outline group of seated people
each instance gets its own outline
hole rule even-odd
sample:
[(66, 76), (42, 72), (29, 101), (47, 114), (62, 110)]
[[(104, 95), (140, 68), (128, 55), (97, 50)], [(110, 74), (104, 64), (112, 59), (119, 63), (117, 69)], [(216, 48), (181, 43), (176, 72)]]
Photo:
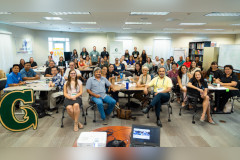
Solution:
[[(186, 58), (186, 62), (183, 61), (183, 57), (180, 57), (178, 63), (175, 62), (173, 57), (170, 57), (165, 63), (163, 58), (156, 56), (153, 62), (143, 49), (141, 56), (140, 56), (136, 46), (131, 56), (126, 49), (125, 54), (120, 59), (116, 58), (114, 64), (109, 64), (109, 55), (105, 47), (100, 59), (99, 54), (94, 45), (93, 50), (89, 55), (85, 47), (80, 54), (80, 61), (75, 61), (78, 57), (77, 51), (75, 49), (71, 58), (73, 58), (63, 75), (49, 55), (46, 65), (48, 67), (45, 72), (45, 77), (53, 77), (49, 84), (50, 87), (58, 87), (57, 91), (51, 93), (50, 104), (50, 108), (54, 108), (56, 105), (56, 97), (63, 95), (65, 96), (64, 105), (66, 108), (67, 112), (74, 122), (74, 131), (77, 131), (84, 126), (79, 122), (80, 108), (82, 101), (83, 85), (80, 78), (83, 78), (81, 73), (78, 68), (98, 64), (93, 71), (93, 76), (88, 78), (86, 84), (86, 89), (90, 96), (92, 101), (96, 103), (104, 124), (107, 124), (107, 120), (116, 105), (119, 105), (118, 97), (118, 93), (111, 82), (117, 77), (120, 77), (120, 73), (125, 70), (130, 65), (135, 67), (134, 75), (137, 80), (136, 87), (144, 87), (143, 93), (136, 93), (133, 97), (139, 100), (143, 107), (142, 113), (148, 113), (151, 108), (155, 106), (155, 111), (157, 120), (156, 122), (158, 126), (161, 126), (160, 116), (161, 104), (169, 101), (171, 92), (173, 87), (178, 85), (183, 95), (181, 107), (185, 107), (187, 103), (187, 87), (192, 88), (200, 92), (199, 96), (203, 101), (203, 110), (200, 121), (204, 122), (206, 113), (207, 115), (207, 121), (212, 124), (215, 124), (210, 114), (210, 107), (208, 85), (204, 78), (212, 77), (212, 82), (217, 83), (223, 86), (228, 86), (237, 87), (238, 77), (233, 72), (233, 67), (229, 65), (224, 66), (224, 72), (218, 69), (218, 66), (216, 62), (212, 62), (211, 66), (205, 74), (201, 70), (202, 65), (198, 58), (195, 60), (189, 61), (189, 57)], [(31, 56), (30, 62), (25, 63), (21, 58), (20, 64), (14, 64), (12, 68), (12, 72), (8, 75), (6, 87), (24, 85), (26, 80), (35, 80), (41, 78), (32, 70), (38, 66)], [(222, 92), (217, 96), (219, 96), (213, 111), (222, 111), (229, 98), (232, 96), (232, 91), (228, 92)], [(58, 66), (66, 66), (62, 56), (58, 62)], [(154, 92), (152, 101), (149, 103), (149, 96), (151, 93), (151, 86)], [(102, 103), (107, 103), (109, 107), (105, 111)]]

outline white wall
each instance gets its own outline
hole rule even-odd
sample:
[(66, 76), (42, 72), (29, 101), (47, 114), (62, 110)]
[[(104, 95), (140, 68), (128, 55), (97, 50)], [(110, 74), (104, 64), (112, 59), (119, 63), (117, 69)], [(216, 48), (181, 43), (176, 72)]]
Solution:
[[(217, 45), (224, 44), (240, 44), (240, 35), (228, 34), (227, 35), (221, 34), (217, 35), (213, 34), (206, 35), (202, 34), (152, 34), (154, 33), (148, 34), (144, 34), (136, 33), (132, 34), (114, 33), (72, 33), (62, 32), (44, 31), (34, 30), (18, 27), (11, 26), (3, 24), (0, 24), (0, 31), (12, 32), (13, 50), (14, 53), (9, 53), (14, 55), (14, 63), (19, 63), (20, 58), (24, 58), (28, 62), (29, 57), (33, 56), (36, 61), (39, 65), (43, 65), (47, 59), (48, 54), (49, 56), (48, 45), (48, 37), (61, 37), (70, 38), (70, 50), (77, 49), (78, 53), (82, 52), (81, 51), (82, 47), (86, 47), (89, 53), (95, 44), (97, 48), (97, 51), (101, 52), (104, 46), (109, 47), (109, 43), (115, 39), (124, 38), (131, 38), (133, 41), (133, 46), (137, 46), (139, 51), (141, 52), (144, 46), (153, 46), (154, 39), (159, 38), (167, 38), (171, 39), (172, 43), (172, 48), (188, 48), (189, 41), (204, 40), (209, 40), (213, 42), (217, 42)], [(32, 40), (33, 46), (33, 55), (20, 54), (16, 54), (16, 50), (15, 41), (16, 37), (18, 39), (29, 38)], [(13, 64), (9, 64), (9, 68), (10, 66)], [(106, 49), (109, 50), (109, 48)]]

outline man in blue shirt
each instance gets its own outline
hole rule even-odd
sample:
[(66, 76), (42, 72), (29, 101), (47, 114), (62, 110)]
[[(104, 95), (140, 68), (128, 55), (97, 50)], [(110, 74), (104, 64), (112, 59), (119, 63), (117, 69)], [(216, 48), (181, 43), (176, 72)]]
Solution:
[(49, 96), (50, 102), (50, 109), (52, 109), (56, 107), (56, 98), (63, 95), (63, 88), (65, 81), (65, 80), (58, 72), (58, 70), (56, 66), (54, 66), (51, 68), (51, 72), (53, 76), (52, 81), (49, 82), (49, 87), (57, 87), (58, 89), (57, 93), (56, 91), (51, 91), (49, 94), (50, 98)]
[(31, 69), (31, 64), (32, 63), (28, 62), (26, 64), (25, 62), (24, 68), (20, 71), (22, 79), (25, 81), (28, 80), (37, 80), (41, 78), (32, 70), (34, 69)]
[(96, 65), (100, 60), (100, 56), (99, 58), (100, 55), (98, 51), (96, 51), (96, 45), (95, 47), (94, 45), (93, 50), (94, 51), (90, 52), (90, 56), (92, 63), (92, 65)]
[(185, 61), (184, 61), (182, 56), (180, 56), (179, 59), (178, 63), (177, 61), (178, 67), (183, 65)]
[[(90, 94), (91, 98), (91, 100), (95, 102), (97, 105), (99, 111), (103, 120), (103, 124), (107, 126), (106, 115), (110, 115), (113, 110), (115, 106), (116, 102), (112, 97), (107, 95), (106, 92), (106, 86), (111, 88), (114, 93), (115, 91), (112, 84), (105, 78), (103, 77), (101, 77), (101, 68), (97, 67), (94, 70), (94, 77), (89, 78), (86, 85), (87, 92)], [(108, 107), (106, 111), (104, 112), (103, 102), (107, 103), (108, 105)]]
[(7, 88), (8, 87), (15, 86), (19, 86), (25, 84), (25, 82), (23, 82), (21, 75), (19, 72), (19, 66), (18, 64), (14, 64), (12, 68), (12, 72), (7, 76), (7, 82), (5, 87)]

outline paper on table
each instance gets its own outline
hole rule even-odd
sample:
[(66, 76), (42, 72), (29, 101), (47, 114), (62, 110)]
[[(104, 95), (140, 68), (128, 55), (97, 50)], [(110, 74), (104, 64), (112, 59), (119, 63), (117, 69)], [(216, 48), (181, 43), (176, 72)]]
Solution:
[(228, 88), (222, 87), (218, 87), (208, 86), (209, 89), (220, 90), (226, 90)]

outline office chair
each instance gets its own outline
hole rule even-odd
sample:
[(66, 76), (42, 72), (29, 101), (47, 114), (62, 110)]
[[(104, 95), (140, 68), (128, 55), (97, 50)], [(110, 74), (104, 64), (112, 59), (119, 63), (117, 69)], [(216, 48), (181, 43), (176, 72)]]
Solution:
[[(170, 103), (171, 101), (171, 95), (170, 93), (170, 97), (168, 101), (164, 103), (161, 104), (164, 105), (168, 106), (168, 122), (171, 122), (171, 117), (170, 116), (172, 113), (172, 107)], [(152, 97), (149, 99), (153, 99), (154, 95), (154, 93), (152, 90), (151, 95)], [(149, 113), (148, 111), (147, 116), (147, 118), (150, 118)], [(153, 106), (152, 110), (153, 112), (154, 108)], [(162, 127), (162, 125), (159, 126)]]
[[(64, 106), (62, 112), (61, 124), (61, 128), (63, 128), (64, 127), (63, 120), (65, 117), (64, 115), (66, 110), (66, 106)], [(86, 118), (84, 111), (83, 105), (80, 105), (80, 109), (82, 112), (82, 117), (84, 117), (85, 119), (84, 125), (87, 125), (85, 124), (86, 120)]]
[(238, 80), (238, 86), (237, 84), (238, 90), (239, 91), (234, 91), (233, 93), (233, 97), (231, 97), (232, 103), (231, 113), (235, 112), (234, 111), (234, 101), (237, 100), (240, 104), (240, 80)]
[[(86, 113), (84, 125), (86, 125), (87, 124), (86, 117), (88, 114), (88, 109), (91, 108), (94, 112), (94, 116), (93, 123), (96, 123), (96, 110), (98, 109), (97, 105), (93, 100), (92, 102), (91, 97), (90, 94), (88, 99), (89, 105), (90, 106), (86, 108)], [(103, 107), (106, 108), (108, 104), (107, 103), (103, 103)], [(114, 109), (112, 113), (113, 113), (112, 119), (113, 118), (115, 118)]]

